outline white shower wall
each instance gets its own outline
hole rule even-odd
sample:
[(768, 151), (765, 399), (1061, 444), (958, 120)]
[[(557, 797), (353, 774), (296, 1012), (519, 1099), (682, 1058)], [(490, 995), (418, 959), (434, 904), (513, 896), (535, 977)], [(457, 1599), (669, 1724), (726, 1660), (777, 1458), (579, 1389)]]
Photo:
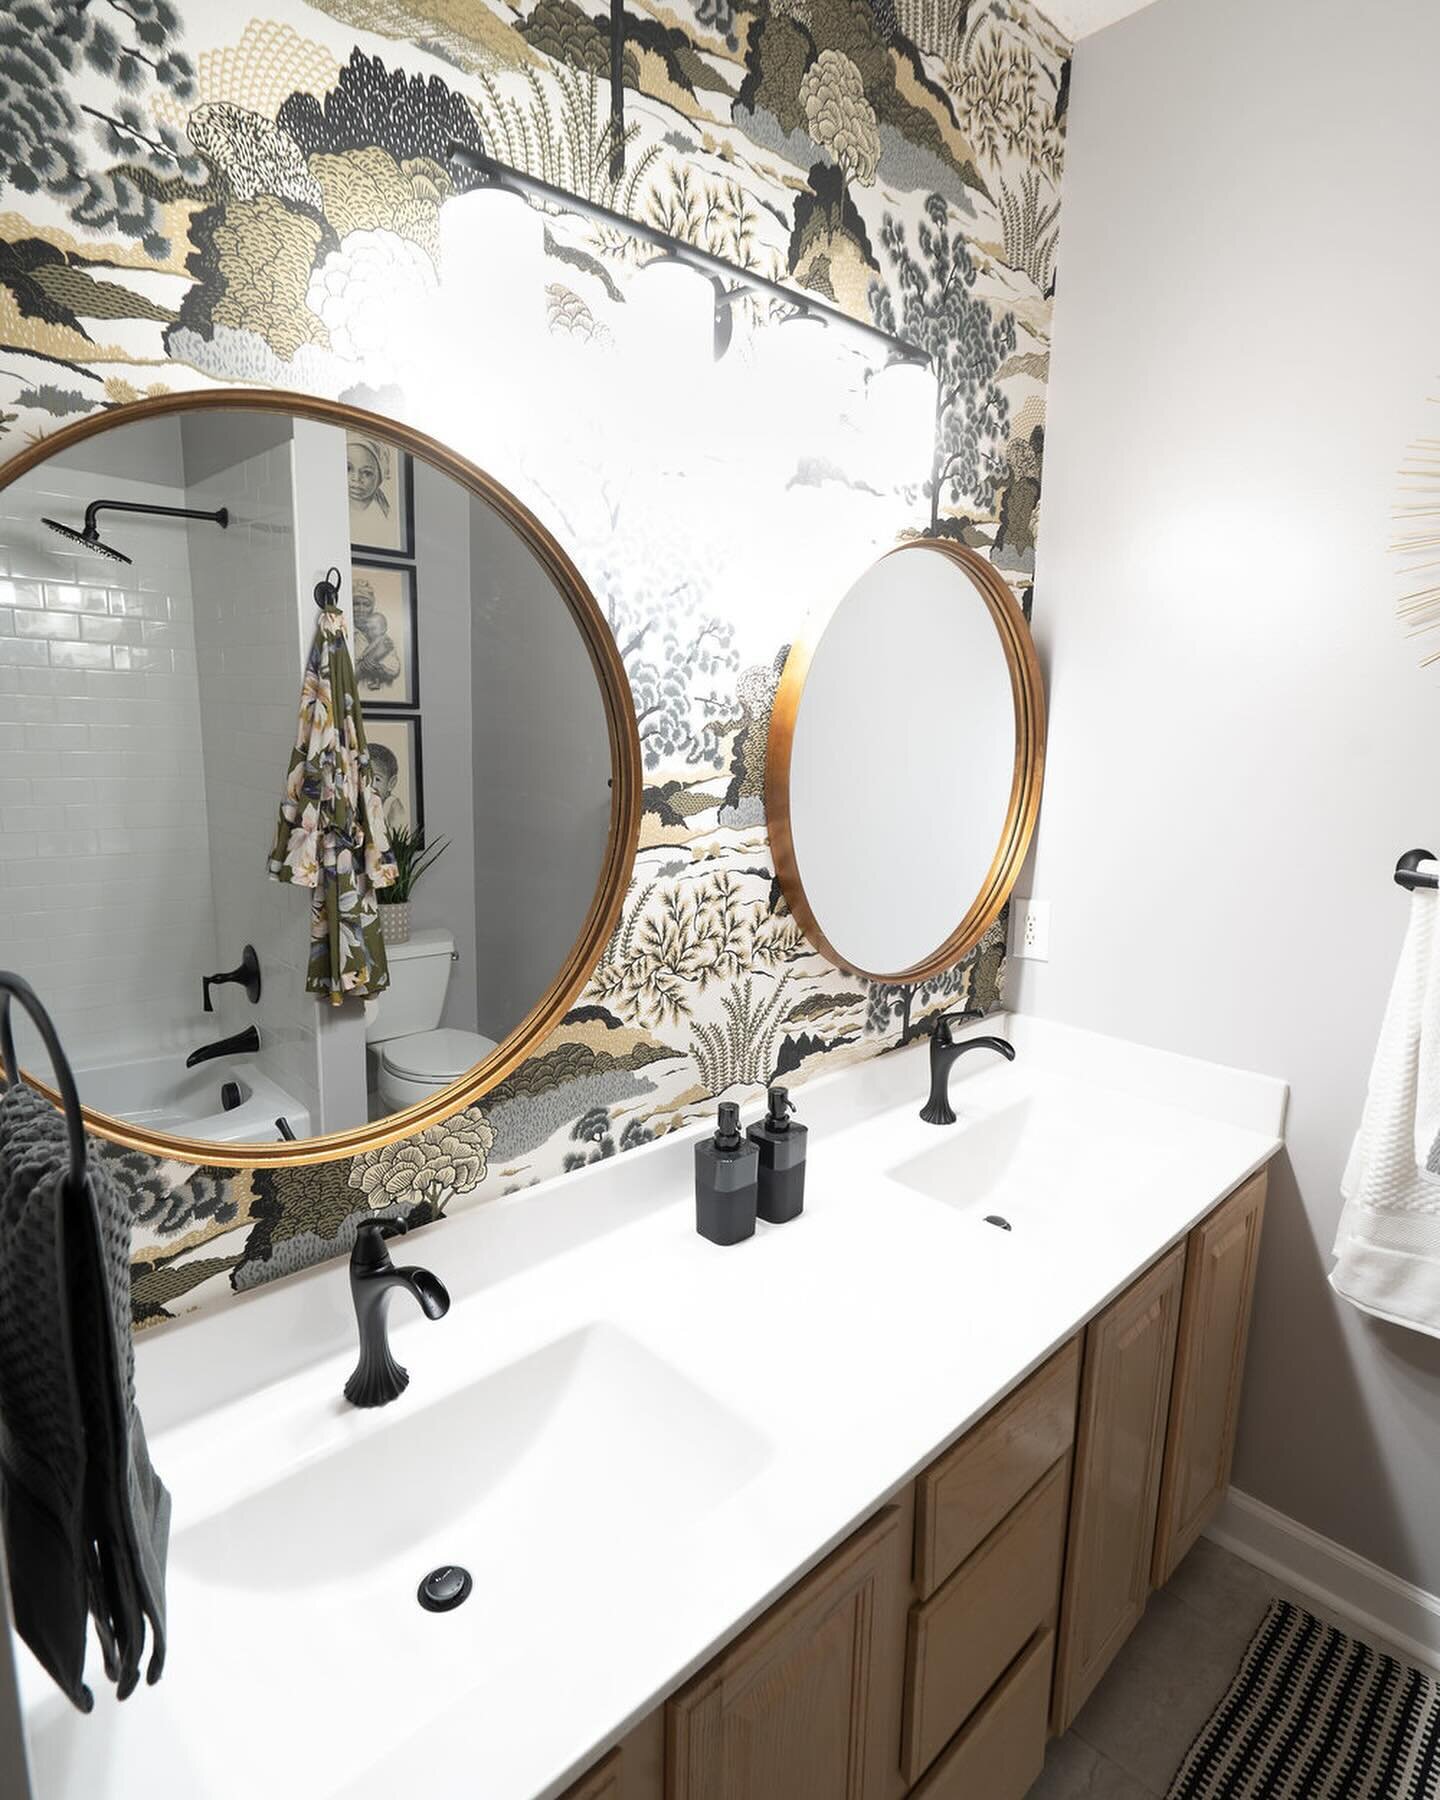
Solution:
[(262, 1000), (253, 1008), (239, 986), (219, 987), (206, 1032), (214, 1039), (257, 1025), (261, 1034), (260, 1068), (318, 1118), (319, 1092), (316, 1003), (304, 990), (309, 938), (307, 895), (268, 879), (267, 862), (295, 729), (300, 673), (291, 432), (287, 419), (194, 413), (184, 418), (182, 435), (191, 504), (201, 508), (228, 507), (231, 525), (223, 533), (196, 521), (188, 526), (194, 593), (197, 667), (215, 927), (214, 969), (235, 967), (247, 942), (255, 946), (262, 966)]
[(79, 526), (88, 501), (100, 497), (181, 505), (178, 424), (159, 420), (146, 434), (147, 473), (170, 478), (139, 481), (95, 472), (81, 453), (57, 456), (0, 494), (0, 962), (27, 975), (54, 1015), (77, 1066), (126, 1056), (142, 1045), (180, 1051), (193, 1046), (200, 1009), (199, 975), (213, 965), (212, 892), (186, 529), (176, 520), (101, 515), (100, 528), (134, 558), (128, 567), (67, 542), (40, 523), (44, 514)]

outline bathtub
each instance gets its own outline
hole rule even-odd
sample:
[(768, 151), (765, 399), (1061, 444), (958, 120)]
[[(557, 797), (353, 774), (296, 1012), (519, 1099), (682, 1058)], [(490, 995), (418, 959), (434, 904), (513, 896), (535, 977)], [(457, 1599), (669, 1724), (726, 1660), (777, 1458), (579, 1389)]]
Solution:
[[(280, 1138), (275, 1121), (285, 1117), (298, 1139), (310, 1136), (312, 1128), (308, 1108), (246, 1060), (217, 1059), (188, 1070), (179, 1054), (75, 1068), (75, 1074), (82, 1104), (158, 1133), (223, 1143), (270, 1143)], [(227, 1112), (221, 1105), (221, 1087), (231, 1081), (241, 1088), (241, 1105)]]

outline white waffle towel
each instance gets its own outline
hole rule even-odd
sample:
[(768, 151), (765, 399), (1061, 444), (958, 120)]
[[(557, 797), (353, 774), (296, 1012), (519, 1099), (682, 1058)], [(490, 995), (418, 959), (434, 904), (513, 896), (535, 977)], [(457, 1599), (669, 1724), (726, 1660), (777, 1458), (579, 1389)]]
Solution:
[(1418, 888), (1412, 894), (1410, 919), (1371, 1072), (1364, 1111), (1341, 1184), (1344, 1205), (1333, 1252), (1337, 1260), (1329, 1278), (1335, 1290), (1362, 1310), (1391, 1321), (1440, 1337), (1440, 892)]

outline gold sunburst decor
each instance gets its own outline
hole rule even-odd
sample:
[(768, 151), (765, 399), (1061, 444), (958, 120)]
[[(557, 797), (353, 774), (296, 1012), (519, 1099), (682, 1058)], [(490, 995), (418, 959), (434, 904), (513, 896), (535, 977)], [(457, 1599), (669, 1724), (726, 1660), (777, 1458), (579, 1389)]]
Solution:
[[(1440, 567), (1440, 437), (1422, 436), (1410, 446), (1400, 472), (1400, 497), (1394, 510), (1395, 538), (1390, 548), (1400, 558), (1406, 590), (1396, 605), (1407, 635), (1417, 640), (1422, 651), (1421, 666), (1426, 668), (1440, 661), (1440, 650), (1431, 634), (1440, 632), (1440, 581), (1435, 577)], [(1430, 405), (1440, 405), (1440, 396), (1431, 396)]]

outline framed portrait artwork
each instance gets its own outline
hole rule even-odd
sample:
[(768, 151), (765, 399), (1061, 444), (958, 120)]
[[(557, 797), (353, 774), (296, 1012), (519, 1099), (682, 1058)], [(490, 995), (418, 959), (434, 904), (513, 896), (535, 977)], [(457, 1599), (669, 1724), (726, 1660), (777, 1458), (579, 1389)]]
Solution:
[(424, 831), (423, 776), (420, 720), (414, 716), (366, 719), (366, 731), (371, 761), (372, 778), (381, 793), (387, 827)]
[(405, 557), (414, 556), (413, 468), (410, 456), (382, 437), (352, 430), (346, 433), (347, 476), (351, 549)]
[(419, 704), (418, 616), (415, 566), (354, 558), (350, 567), (354, 623), (354, 667), (361, 704), (365, 712), (416, 708)]

